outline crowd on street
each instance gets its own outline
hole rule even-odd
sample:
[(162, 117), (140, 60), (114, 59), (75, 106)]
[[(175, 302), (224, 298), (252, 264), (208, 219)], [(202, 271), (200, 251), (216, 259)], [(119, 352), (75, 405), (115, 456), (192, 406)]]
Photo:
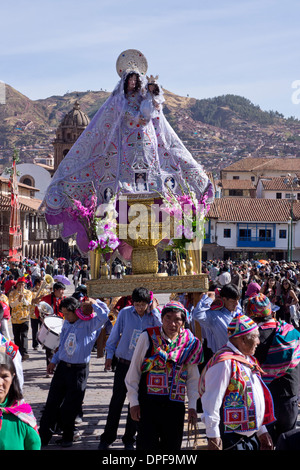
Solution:
[[(82, 417), (82, 406), (88, 380), (91, 351), (97, 351), (100, 357), (105, 356), (105, 369), (114, 371), (114, 381), (105, 429), (100, 438), (99, 450), (108, 450), (116, 439), (122, 408), (127, 397), (129, 403), (127, 421), (122, 441), (126, 450), (140, 450), (150, 453), (180, 451), (186, 410), (189, 424), (195, 426), (200, 418), (205, 425), (208, 450), (283, 450), (300, 448), (300, 433), (297, 424), (300, 395), (300, 262), (264, 260), (210, 260), (202, 263), (202, 272), (208, 276), (209, 286), (207, 292), (170, 294), (169, 301), (160, 306), (153, 292), (139, 286), (132, 286), (132, 296), (96, 300), (88, 297), (86, 284), (91, 277), (87, 259), (68, 260), (61, 257), (40, 259), (24, 259), (19, 263), (3, 259), (0, 264), (0, 415), (4, 418), (0, 427), (0, 449), (45, 449), (57, 433), (61, 447), (71, 447), (76, 438), (76, 421)], [(45, 370), (52, 379), (41, 420), (37, 422), (30, 407), (30, 398), (22, 395), (23, 380), (22, 363), (30, 360), (30, 347), (45, 350)], [(178, 275), (176, 261), (159, 259), (159, 272), (174, 276)], [(117, 259), (111, 267), (114, 279), (130, 275), (130, 268)], [(54, 318), (60, 335), (54, 333), (48, 319)], [(74, 294), (65, 296), (66, 285), (71, 285)], [(32, 344), (27, 340), (31, 331)], [(167, 433), (163, 423), (168, 423)]]

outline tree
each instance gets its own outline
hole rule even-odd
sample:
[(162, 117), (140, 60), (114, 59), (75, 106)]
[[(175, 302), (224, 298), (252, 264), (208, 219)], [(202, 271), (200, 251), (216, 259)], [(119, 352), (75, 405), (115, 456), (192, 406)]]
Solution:
[[(16, 164), (20, 162), (19, 152), (18, 149), (14, 148), (13, 153), (12, 159)], [(7, 167), (4, 171), (4, 173), (9, 174), (9, 176), (11, 176), (13, 172), (13, 166), (9, 167)], [(17, 176), (21, 175), (20, 174), (19, 170), (18, 172), (17, 170)]]

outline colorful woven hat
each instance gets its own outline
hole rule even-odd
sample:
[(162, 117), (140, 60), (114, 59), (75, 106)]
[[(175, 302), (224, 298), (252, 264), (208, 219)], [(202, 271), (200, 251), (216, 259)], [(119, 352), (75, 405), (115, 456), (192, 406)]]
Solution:
[(251, 318), (256, 317), (266, 317), (272, 314), (272, 306), (270, 301), (268, 297), (263, 294), (258, 294), (248, 299), (247, 309), (247, 313)]
[(171, 310), (174, 309), (179, 310), (185, 314), (186, 317), (187, 315), (187, 311), (185, 307), (180, 302), (176, 301), (170, 301), (166, 304), (165, 304), (162, 310), (161, 314), (163, 315), (167, 310)]
[(236, 337), (238, 337), (249, 333), (254, 330), (258, 328), (257, 324), (250, 318), (247, 316), (243, 314), (237, 314), (232, 320), (228, 326), (228, 334), (229, 338)]

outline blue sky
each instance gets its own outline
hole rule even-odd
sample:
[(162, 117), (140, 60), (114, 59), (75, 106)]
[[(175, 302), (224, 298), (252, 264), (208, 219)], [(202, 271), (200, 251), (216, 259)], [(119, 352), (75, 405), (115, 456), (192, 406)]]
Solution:
[(177, 94), (202, 99), (230, 93), (244, 96), (265, 110), (275, 110), (287, 116), (300, 117), (300, 31), (299, 24), (300, 0), (217, 0), (213, 2), (204, 0), (152, 0), (148, 2), (139, 2), (133, 0), (16, 0), (0, 5), (1, 26), (0, 31), (0, 80), (12, 86), (25, 95), (34, 100), (68, 92), (105, 89), (111, 92), (118, 80), (115, 66), (118, 55), (126, 49), (138, 49), (147, 57), (149, 74), (158, 75), (160, 83), (167, 89)]

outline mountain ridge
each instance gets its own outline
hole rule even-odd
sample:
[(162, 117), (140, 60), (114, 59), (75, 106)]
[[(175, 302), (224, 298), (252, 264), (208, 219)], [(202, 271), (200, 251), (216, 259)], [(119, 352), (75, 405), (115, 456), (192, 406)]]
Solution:
[[(285, 118), (276, 111), (263, 111), (246, 98), (235, 95), (222, 95), (218, 97), (200, 100), (190, 97), (183, 97), (164, 89), (164, 112), (169, 122), (196, 159), (217, 175), (221, 168), (241, 158), (248, 156), (291, 156), (300, 157), (300, 121), (293, 118)], [(74, 91), (61, 95), (54, 95), (44, 99), (32, 100), (10, 86), (6, 84), (6, 103), (0, 106), (0, 145), (1, 165), (6, 167), (12, 155), (14, 147), (19, 149), (21, 162), (30, 163), (35, 156), (44, 157), (53, 153), (53, 142), (56, 130), (65, 115), (71, 110), (77, 100), (82, 110), (91, 119), (111, 93), (101, 90)]]

